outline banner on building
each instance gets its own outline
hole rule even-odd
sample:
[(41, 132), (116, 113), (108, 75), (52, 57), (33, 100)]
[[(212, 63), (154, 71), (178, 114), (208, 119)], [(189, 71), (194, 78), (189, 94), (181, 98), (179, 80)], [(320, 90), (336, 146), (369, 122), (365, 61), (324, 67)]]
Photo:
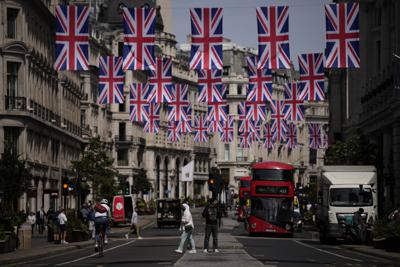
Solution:
[(184, 182), (188, 182), (193, 181), (194, 167), (194, 161), (191, 161), (186, 165), (182, 167), (182, 172), (181, 181)]

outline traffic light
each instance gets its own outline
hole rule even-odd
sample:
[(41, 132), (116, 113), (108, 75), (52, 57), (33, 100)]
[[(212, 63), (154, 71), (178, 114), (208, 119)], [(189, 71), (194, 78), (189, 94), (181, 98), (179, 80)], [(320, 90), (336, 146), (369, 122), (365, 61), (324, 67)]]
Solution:
[(67, 178), (62, 178), (62, 182), (61, 187), (62, 195), (68, 195), (69, 189), (69, 179)]
[(129, 182), (126, 182), (125, 185), (124, 189), (124, 193), (125, 195), (129, 195), (130, 193), (130, 186)]
[(215, 178), (210, 174), (208, 182), (209, 191), (212, 191), (212, 193), (215, 189)]

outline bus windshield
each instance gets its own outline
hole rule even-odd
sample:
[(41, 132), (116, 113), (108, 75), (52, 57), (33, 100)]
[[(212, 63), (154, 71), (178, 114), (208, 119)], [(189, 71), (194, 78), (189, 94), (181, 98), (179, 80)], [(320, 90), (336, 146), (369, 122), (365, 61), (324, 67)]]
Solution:
[(278, 181), (293, 181), (293, 171), (291, 170), (271, 169), (254, 169), (253, 172), (253, 180), (259, 180)]
[(248, 180), (241, 180), (240, 183), (240, 187), (246, 188), (250, 188), (250, 186), (251, 182)]
[(255, 198), (251, 200), (251, 215), (252, 215), (261, 219), (272, 223), (276, 225), (285, 225), (286, 223), (291, 221), (291, 217), (293, 212), (292, 203), (292, 199), (288, 198)]
[(332, 188), (330, 191), (330, 205), (335, 206), (370, 206), (373, 204), (372, 193), (371, 188), (364, 188), (362, 189), (358, 188)]

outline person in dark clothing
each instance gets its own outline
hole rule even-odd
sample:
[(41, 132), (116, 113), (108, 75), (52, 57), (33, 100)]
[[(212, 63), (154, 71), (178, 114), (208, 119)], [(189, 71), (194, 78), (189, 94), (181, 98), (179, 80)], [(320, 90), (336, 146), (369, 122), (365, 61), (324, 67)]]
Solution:
[(219, 207), (218, 202), (216, 199), (212, 199), (208, 205), (205, 208), (202, 213), (203, 218), (205, 218), (206, 222), (205, 232), (204, 245), (204, 253), (208, 253), (210, 235), (212, 234), (213, 238), (213, 248), (214, 252), (219, 252), (218, 247), (218, 221), (222, 216), (221, 211)]
[(353, 223), (356, 228), (359, 240), (362, 244), (364, 244), (366, 239), (366, 226), (363, 218), (362, 217), (363, 212), (364, 214), (364, 209), (360, 207), (358, 211), (354, 213), (353, 219)]

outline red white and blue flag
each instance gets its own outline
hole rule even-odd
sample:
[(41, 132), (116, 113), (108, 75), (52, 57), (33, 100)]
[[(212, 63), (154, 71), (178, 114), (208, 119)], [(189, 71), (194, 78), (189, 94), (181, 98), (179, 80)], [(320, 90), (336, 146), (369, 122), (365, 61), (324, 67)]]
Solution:
[(154, 70), (156, 65), (154, 50), (155, 44), (155, 31), (156, 9), (152, 8), (123, 8), (124, 26), (123, 67), (123, 71), (132, 70)]
[(179, 126), (179, 122), (177, 121), (169, 121), (168, 124), (168, 132), (167, 137), (168, 141), (175, 142), (177, 142), (181, 140), (181, 134)]
[(252, 141), (253, 141), (249, 132), (244, 132), (239, 135), (239, 142), (240, 142), (239, 144), (240, 148), (250, 148)]
[(206, 103), (213, 102), (222, 102), (225, 98), (226, 91), (224, 88), (222, 81), (222, 71), (217, 69), (213, 70), (197, 70), (198, 76), (198, 87), (199, 95), (197, 101)]
[(147, 84), (139, 83), (134, 83), (130, 85), (130, 121), (132, 122), (137, 121), (141, 121), (141, 122), (149, 120), (149, 111), (150, 105), (151, 104), (146, 101), (149, 90), (149, 88)]
[(274, 147), (274, 143), (275, 141), (273, 137), (272, 127), (271, 126), (271, 122), (270, 124), (269, 122), (264, 125), (264, 134), (265, 140), (263, 146), (264, 148), (271, 149)]
[(266, 103), (265, 101), (255, 102), (250, 101), (246, 101), (246, 119), (249, 120), (258, 121), (262, 121), (266, 119)]
[(268, 101), (272, 101), (272, 73), (270, 69), (257, 69), (257, 56), (250, 56), (252, 57), (247, 57), (247, 61), (249, 81), (247, 93), (247, 100), (252, 102), (261, 103), (259, 104), (265, 103), (264, 104)]
[(220, 137), (222, 142), (224, 143), (228, 143), (233, 142), (234, 132), (234, 120), (233, 116), (229, 115), (227, 120), (222, 122), (222, 130), (220, 133)]
[(223, 120), (222, 122), (218, 121), (208, 121), (208, 128), (207, 132), (210, 133), (215, 133), (222, 132), (222, 126)]
[(107, 104), (124, 103), (123, 85), (124, 87), (124, 77), (122, 69), (122, 58), (113, 56), (101, 56), (99, 59), (99, 104)]
[(360, 68), (359, 44), (360, 40), (359, 25), (359, 3), (339, 3), (337, 4), (331, 4), (325, 5), (326, 25), (326, 47), (325, 52), (326, 64), (326, 68)]
[(304, 112), (305, 108), (304, 107), (304, 101), (299, 99), (299, 95), (300, 95), (297, 84), (296, 82), (293, 82), (289, 84), (284, 84), (285, 91), (284, 94), (285, 98), (284, 103), (284, 112), (285, 116), (284, 118), (285, 120), (294, 121), (301, 121), (305, 119)]
[(189, 116), (189, 120), (185, 121), (180, 121), (179, 124), (179, 128), (181, 133), (184, 134), (190, 133), (192, 132), (191, 121), (191, 116)]
[(208, 103), (208, 111), (207, 120), (210, 121), (223, 121), (227, 120), (228, 112), (228, 107), (226, 101), (222, 102), (212, 102)]
[(298, 56), (300, 78), (299, 79), (298, 84), (300, 92), (301, 92), (299, 97), (301, 100), (314, 101), (324, 101), (325, 97), (325, 93), (324, 64), (324, 58), (322, 53), (312, 53), (310, 54), (302, 54)]
[(172, 89), (173, 89), (174, 85), (172, 81), (172, 58), (167, 58), (157, 57), (155, 69), (149, 72), (149, 78), (148, 82), (151, 86), (152, 90), (148, 98), (148, 102), (162, 103), (167, 102), (171, 102), (173, 97), (171, 93)]
[(157, 133), (159, 132), (160, 122), (160, 109), (161, 105), (159, 104), (150, 103), (149, 108), (148, 116), (148, 120), (146, 122), (144, 127), (144, 131), (147, 133)]
[(186, 84), (175, 84), (174, 88), (172, 91), (172, 100), (168, 105), (168, 120), (171, 121), (185, 121), (189, 120), (190, 102), (189, 104), (188, 97), (188, 85)]
[(320, 148), (325, 149), (327, 149), (329, 145), (329, 138), (327, 132), (325, 130), (321, 129), (321, 141), (320, 141), (321, 143)]
[(217, 69), (221, 70), (223, 66), (222, 58), (223, 54), (222, 50), (223, 36), (223, 27), (222, 29), (223, 21), (222, 8), (190, 8), (191, 26), (191, 32), (192, 36), (191, 41), (191, 46), (190, 69), (206, 70)]
[(249, 133), (252, 141), (259, 141), (260, 139), (260, 123), (255, 121), (247, 120), (240, 120), (239, 123), (239, 132), (242, 133)]
[(321, 125), (317, 123), (309, 123), (308, 127), (309, 129), (309, 147), (313, 149), (317, 149), (320, 148), (321, 144)]
[(284, 108), (283, 101), (279, 100), (273, 100), (271, 107), (271, 114), (272, 128), (274, 141), (275, 140), (281, 143), (282, 143), (286, 142), (287, 124), (285, 120), (284, 119)]
[(68, 70), (72, 70), (76, 71), (81, 70), (88, 70), (89, 68), (89, 8), (85, 6), (65, 5), (58, 5), (56, 8), (56, 34), (55, 38), (56, 46), (55, 53), (56, 51), (56, 59), (54, 65), (55, 70), (59, 71)]
[(208, 123), (206, 119), (204, 114), (200, 114), (195, 116), (194, 127), (195, 136), (194, 137), (194, 142), (207, 142), (208, 140), (207, 132), (208, 128)]
[(294, 123), (290, 123), (288, 124), (287, 141), (287, 145), (288, 149), (292, 149), (296, 148), (297, 144), (298, 144), (297, 129), (296, 125)]
[(258, 65), (258, 69), (269, 69), (273, 70), (278, 69), (290, 69), (291, 67), (289, 44), (289, 6), (269, 6), (267, 7), (259, 7), (256, 9), (258, 30), (258, 53), (259, 57)]

